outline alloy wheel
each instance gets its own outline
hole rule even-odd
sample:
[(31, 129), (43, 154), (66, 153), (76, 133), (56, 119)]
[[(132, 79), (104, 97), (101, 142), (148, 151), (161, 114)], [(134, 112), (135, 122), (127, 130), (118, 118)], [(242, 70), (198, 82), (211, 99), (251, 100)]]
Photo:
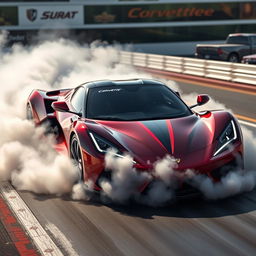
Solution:
[(82, 157), (80, 147), (78, 140), (75, 135), (74, 135), (71, 141), (70, 151), (71, 153), (71, 158), (73, 159), (74, 163), (75, 166), (78, 167), (79, 171), (79, 176), (80, 180), (83, 180), (83, 168)]

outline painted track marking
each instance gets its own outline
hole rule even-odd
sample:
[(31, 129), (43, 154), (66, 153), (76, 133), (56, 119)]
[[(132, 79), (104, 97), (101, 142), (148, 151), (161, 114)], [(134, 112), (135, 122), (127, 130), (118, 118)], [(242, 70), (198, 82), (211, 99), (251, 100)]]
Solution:
[(77, 256), (79, 256), (78, 255), (74, 249), (71, 243), (61, 231), (52, 223), (48, 223), (47, 225), (46, 223), (46, 229), (50, 231), (55, 238), (61, 245), (63, 248), (68, 254), (68, 255)]
[(9, 182), (1, 182), (0, 187), (0, 192), (6, 201), (10, 208), (14, 211), (17, 218), (25, 229), (29, 236), (31, 238), (35, 245), (43, 256), (63, 256), (62, 252), (59, 249), (52, 240), (41, 225), (28, 207), (25, 203), (21, 198), (15, 189), (11, 186)]
[(249, 117), (237, 114), (234, 115), (240, 120), (245, 121), (248, 123), (252, 124), (256, 124), (256, 119)]
[(240, 124), (248, 126), (255, 128), (256, 128), (256, 123), (253, 123), (241, 120), (238, 120)]

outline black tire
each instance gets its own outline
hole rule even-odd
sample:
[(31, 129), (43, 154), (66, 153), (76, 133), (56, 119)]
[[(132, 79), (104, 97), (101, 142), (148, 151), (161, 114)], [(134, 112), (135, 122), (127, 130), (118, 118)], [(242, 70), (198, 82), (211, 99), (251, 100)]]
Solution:
[(83, 162), (80, 146), (80, 144), (76, 136), (74, 134), (71, 139), (70, 146), (70, 156), (73, 161), (74, 165), (78, 168), (79, 172), (79, 180), (77, 181), (84, 181), (84, 177)]
[(235, 53), (231, 53), (228, 58), (228, 61), (234, 63), (239, 63), (239, 56)]

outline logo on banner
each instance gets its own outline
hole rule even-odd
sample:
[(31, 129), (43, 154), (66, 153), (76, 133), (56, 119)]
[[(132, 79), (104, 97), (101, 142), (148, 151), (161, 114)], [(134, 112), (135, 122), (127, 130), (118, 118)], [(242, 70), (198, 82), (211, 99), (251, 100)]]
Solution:
[(83, 7), (75, 5), (76, 6), (21, 6), (19, 9), (19, 24), (21, 25), (38, 26), (43, 25), (48, 26), (51, 24), (59, 24), (56, 26), (63, 26), (62, 24), (70, 25), (83, 24)]
[(115, 15), (110, 14), (106, 12), (102, 12), (101, 14), (95, 16), (94, 19), (96, 22), (101, 23), (105, 23), (114, 22), (115, 18)]
[(27, 18), (32, 22), (36, 20), (37, 16), (37, 10), (35, 9), (28, 9), (26, 12)]

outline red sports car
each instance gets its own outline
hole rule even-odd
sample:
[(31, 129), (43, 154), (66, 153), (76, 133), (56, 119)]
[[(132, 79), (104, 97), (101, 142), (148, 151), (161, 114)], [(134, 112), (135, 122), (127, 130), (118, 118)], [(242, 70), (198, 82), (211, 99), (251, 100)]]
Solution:
[[(135, 79), (133, 80), (110, 80), (87, 82), (75, 88), (50, 91), (34, 90), (29, 97), (27, 103), (27, 118), (33, 120), (37, 126), (46, 123), (57, 135), (57, 146), (60, 150), (64, 148), (78, 166), (81, 174), (81, 179), (85, 181), (89, 180), (93, 181), (95, 190), (101, 190), (99, 180), (103, 177), (111, 180), (111, 171), (105, 169), (104, 158), (107, 151), (112, 147), (117, 151), (116, 156), (120, 157), (127, 152), (133, 157), (135, 169), (146, 171), (151, 171), (156, 161), (169, 155), (176, 159), (176, 171), (181, 172), (188, 169), (192, 169), (217, 181), (232, 167), (238, 167), (243, 168), (243, 147), (241, 130), (237, 121), (232, 114), (226, 111), (207, 111), (198, 113), (191, 110), (192, 108), (206, 103), (210, 98), (206, 95), (198, 95), (196, 104), (189, 107), (184, 103), (179, 94), (161, 82), (147, 79)], [(147, 186), (142, 186), (141, 190), (145, 190)]]

